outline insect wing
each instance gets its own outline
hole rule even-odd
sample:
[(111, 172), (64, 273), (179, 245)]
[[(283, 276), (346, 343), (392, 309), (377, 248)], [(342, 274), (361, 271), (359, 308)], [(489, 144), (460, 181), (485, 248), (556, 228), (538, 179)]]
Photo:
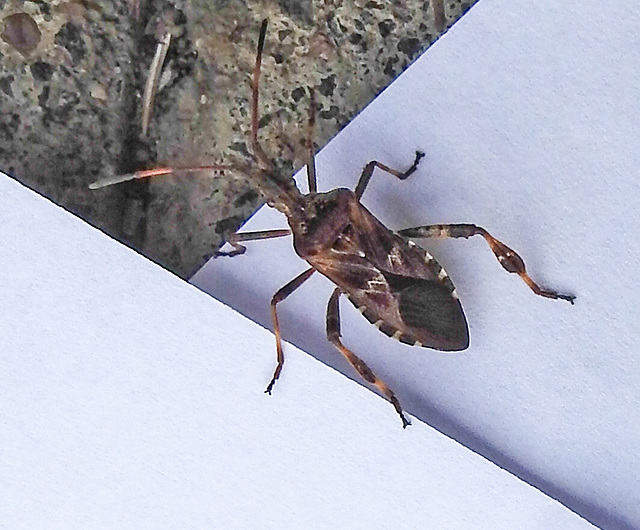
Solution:
[(452, 291), (441, 281), (428, 279), (399, 276), (387, 271), (380, 271), (387, 281), (390, 291), (397, 301), (399, 314), (409, 333), (420, 345), (440, 350), (457, 351), (468, 347), (468, 332), (466, 320), (459, 300), (452, 295)]
[(425, 250), (395, 234), (385, 227), (359, 203), (357, 211), (350, 214), (351, 222), (336, 240), (331, 249), (309, 261), (320, 271), (341, 287), (349, 299), (368, 320), (386, 334), (403, 342), (446, 351), (458, 351), (468, 347), (468, 329), (466, 319), (452, 283), (445, 271)]

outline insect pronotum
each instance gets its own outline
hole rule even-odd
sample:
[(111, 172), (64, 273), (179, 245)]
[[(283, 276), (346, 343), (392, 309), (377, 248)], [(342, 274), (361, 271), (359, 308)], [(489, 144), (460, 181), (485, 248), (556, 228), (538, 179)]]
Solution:
[(427, 225), (394, 232), (387, 228), (362, 205), (360, 200), (376, 167), (402, 180), (413, 174), (424, 155), (418, 151), (411, 166), (402, 172), (375, 161), (366, 164), (354, 191), (341, 187), (325, 193), (317, 193), (313, 144), (315, 116), (314, 90), (310, 90), (311, 99), (309, 123), (307, 173), (310, 193), (302, 194), (292, 178), (280, 175), (258, 141), (259, 103), (259, 81), (267, 24), (265, 19), (261, 26), (253, 75), (251, 143), (255, 164), (222, 164), (183, 168), (155, 168), (94, 183), (91, 187), (96, 188), (128, 180), (188, 171), (234, 171), (245, 176), (259, 189), (269, 205), (286, 215), (290, 229), (237, 233), (228, 240), (234, 250), (217, 254), (231, 256), (244, 253), (245, 249), (241, 242), (292, 235), (295, 252), (311, 266), (276, 292), (271, 301), (271, 312), (276, 342), (277, 366), (265, 392), (270, 393), (283, 368), (284, 360), (277, 306), (317, 271), (329, 278), (336, 286), (328, 302), (326, 322), (327, 339), (339, 350), (363, 379), (378, 389), (393, 404), (405, 428), (409, 423), (395, 394), (359, 357), (341, 342), (339, 299), (342, 294), (375, 326), (385, 334), (404, 343), (445, 351), (460, 351), (468, 347), (469, 338), (467, 322), (454, 285), (441, 265), (427, 252), (408, 238), (467, 238), (478, 234), (485, 239), (500, 263), (507, 271), (518, 274), (537, 295), (573, 302), (575, 297), (540, 287), (528, 275), (521, 257), (482, 228), (472, 224)]

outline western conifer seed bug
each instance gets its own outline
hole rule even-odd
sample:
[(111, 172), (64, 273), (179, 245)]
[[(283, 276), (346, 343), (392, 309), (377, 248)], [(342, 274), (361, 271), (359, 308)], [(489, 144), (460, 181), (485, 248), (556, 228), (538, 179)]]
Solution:
[(96, 188), (129, 180), (182, 172), (207, 171), (233, 171), (245, 176), (259, 189), (269, 205), (286, 215), (290, 229), (237, 233), (228, 240), (234, 250), (217, 254), (231, 256), (244, 253), (242, 242), (292, 235), (295, 252), (311, 266), (276, 292), (270, 303), (277, 351), (277, 367), (265, 392), (270, 393), (283, 368), (284, 357), (276, 307), (317, 271), (329, 278), (336, 286), (328, 302), (326, 322), (327, 339), (339, 350), (363, 379), (378, 389), (393, 404), (405, 428), (409, 423), (394, 392), (368, 368), (362, 360), (342, 343), (338, 300), (342, 294), (375, 326), (385, 334), (404, 343), (445, 351), (459, 351), (468, 348), (469, 339), (467, 322), (454, 285), (441, 265), (427, 252), (408, 238), (468, 238), (477, 234), (484, 238), (502, 266), (509, 272), (518, 274), (537, 295), (573, 302), (575, 297), (540, 287), (530, 277), (520, 256), (481, 227), (471, 224), (428, 225), (393, 232), (387, 228), (362, 205), (360, 200), (376, 168), (403, 180), (413, 174), (424, 155), (418, 151), (411, 166), (402, 172), (375, 161), (366, 164), (354, 191), (341, 187), (325, 193), (317, 193), (313, 143), (315, 116), (314, 92), (311, 88), (307, 169), (309, 194), (302, 194), (292, 178), (280, 175), (258, 141), (259, 104), (259, 81), (267, 24), (265, 19), (261, 26), (253, 75), (251, 136), (254, 164), (232, 163), (183, 168), (155, 168), (94, 183), (91, 187)]

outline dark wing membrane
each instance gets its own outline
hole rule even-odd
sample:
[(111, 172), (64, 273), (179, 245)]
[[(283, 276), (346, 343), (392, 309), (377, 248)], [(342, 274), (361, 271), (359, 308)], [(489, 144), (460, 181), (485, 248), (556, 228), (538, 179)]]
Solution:
[(386, 271), (382, 272), (397, 300), (401, 319), (410, 331), (422, 345), (444, 350), (461, 350), (468, 347), (468, 330), (465, 316), (458, 300), (453, 296), (448, 286), (439, 281), (414, 278), (399, 277)]

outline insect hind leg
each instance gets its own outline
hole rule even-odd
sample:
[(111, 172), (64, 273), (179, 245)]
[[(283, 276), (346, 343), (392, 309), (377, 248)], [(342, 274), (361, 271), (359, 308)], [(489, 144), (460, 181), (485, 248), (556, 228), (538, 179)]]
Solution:
[(406, 428), (410, 423), (407, 419), (395, 394), (383, 381), (379, 379), (363, 361), (350, 350), (344, 346), (340, 339), (341, 333), (340, 327), (339, 304), (339, 297), (342, 293), (340, 289), (336, 288), (330, 297), (327, 309), (326, 323), (328, 340), (338, 349), (363, 379), (369, 383), (377, 387), (382, 394), (389, 400), (402, 420), (403, 428)]
[(523, 259), (516, 252), (494, 237), (485, 229), (473, 224), (437, 224), (404, 229), (397, 232), (400, 236), (411, 238), (468, 238), (475, 235), (480, 235), (486, 240), (502, 267), (509, 272), (518, 274), (535, 294), (548, 298), (565, 300), (573, 304), (576, 296), (567, 294), (561, 294), (553, 290), (540, 287), (527, 273)]

